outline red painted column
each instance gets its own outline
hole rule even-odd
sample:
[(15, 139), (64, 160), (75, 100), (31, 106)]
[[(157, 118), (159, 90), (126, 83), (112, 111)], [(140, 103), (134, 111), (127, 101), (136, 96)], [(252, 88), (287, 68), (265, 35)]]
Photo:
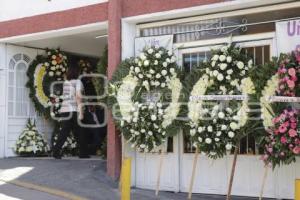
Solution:
[[(108, 79), (111, 79), (112, 75), (116, 69), (121, 60), (121, 28), (122, 6), (122, 0), (109, 0), (108, 5), (108, 69), (107, 71)], [(108, 175), (114, 179), (118, 178), (120, 174), (121, 162), (121, 138), (117, 131), (115, 126), (113, 120), (111, 113), (110, 112), (108, 119), (108, 124), (107, 128), (108, 132), (107, 143), (107, 171)]]

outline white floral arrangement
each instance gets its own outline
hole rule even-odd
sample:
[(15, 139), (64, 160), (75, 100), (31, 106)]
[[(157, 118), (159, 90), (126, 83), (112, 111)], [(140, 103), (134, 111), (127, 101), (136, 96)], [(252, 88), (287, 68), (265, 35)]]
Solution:
[[(71, 136), (68, 136), (65, 142), (62, 147), (62, 154), (66, 156), (74, 156), (78, 154), (78, 144), (72, 132), (70, 135)], [(53, 141), (52, 142), (52, 146), (55, 146), (57, 142), (58, 138), (58, 130), (62, 128), (58, 125), (57, 126), (54, 131)]]
[(119, 107), (120, 117), (117, 121), (122, 133), (127, 141), (131, 143), (132, 148), (135, 148), (140, 151), (149, 152), (157, 148), (165, 142), (167, 137), (171, 134), (175, 134), (177, 131), (171, 131), (173, 123), (177, 116), (180, 110), (180, 105), (179, 100), (182, 87), (181, 81), (178, 77), (177, 72), (176, 58), (172, 52), (168, 51), (164, 48), (156, 46), (156, 47), (145, 48), (143, 52), (136, 58), (125, 65), (129, 67), (128, 75), (121, 78), (121, 83), (117, 85), (119, 80), (115, 80), (111, 85), (114, 91), (114, 96)]
[(48, 151), (49, 151), (49, 147), (46, 141), (41, 134), (39, 134), (36, 128), (35, 121), (33, 122), (29, 119), (28, 118), (28, 122), (25, 129), (24, 129), (22, 133), (19, 137), (16, 143), (15, 150), (16, 154), (20, 155), (21, 156), (40, 156), (47, 155)]
[(67, 58), (59, 49), (55, 49), (55, 50), (52, 49), (47, 51), (48, 59), (49, 60), (44, 63), (45, 67), (46, 65), (48, 76), (53, 78), (58, 81), (63, 81), (64, 79), (64, 74), (66, 73), (67, 67)]
[[(188, 116), (190, 120), (189, 124), (190, 130), (190, 134), (194, 147), (198, 146), (200, 151), (213, 158), (222, 157), (235, 146), (238, 140), (241, 136), (240, 129), (246, 124), (248, 117), (248, 95), (253, 94), (255, 90), (254, 84), (248, 76), (248, 72), (252, 67), (252, 60), (243, 55), (240, 48), (231, 45), (229, 46), (223, 46), (220, 50), (214, 51), (210, 63), (204, 63), (202, 67), (207, 66), (203, 69), (200, 69), (199, 79), (191, 89), (188, 105)], [(204, 95), (242, 95), (242, 101), (235, 100), (227, 101), (227, 105), (224, 101), (215, 101), (208, 102), (196, 97), (203, 96)], [(188, 77), (186, 81), (190, 81)], [(195, 74), (190, 75), (195, 77)]]

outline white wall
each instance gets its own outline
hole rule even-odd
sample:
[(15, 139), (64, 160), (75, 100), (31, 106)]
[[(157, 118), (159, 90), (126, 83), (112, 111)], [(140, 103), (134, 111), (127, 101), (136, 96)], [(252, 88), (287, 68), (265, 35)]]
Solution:
[(5, 72), (6, 64), (6, 55), (5, 46), (4, 44), (0, 44), (0, 92), (2, 95), (0, 95), (0, 139), (0, 158), (3, 157), (4, 157), (5, 151), (5, 144), (6, 126), (6, 95), (3, 95), (4, 94), (6, 93), (6, 70)]
[(108, 1), (106, 0), (50, 0), (52, 1), (46, 0), (26, 0), (26, 2), (23, 0), (0, 0), (0, 22), (3, 21), (31, 16), (52, 12), (65, 10), (74, 8), (79, 7), (106, 2)]

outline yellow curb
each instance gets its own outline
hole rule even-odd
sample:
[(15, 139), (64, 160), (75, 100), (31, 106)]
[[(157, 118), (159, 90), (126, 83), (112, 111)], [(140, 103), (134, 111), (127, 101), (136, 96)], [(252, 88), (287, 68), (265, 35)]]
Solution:
[(43, 192), (57, 196), (62, 197), (69, 200), (89, 200), (89, 199), (78, 196), (71, 193), (66, 192), (59, 190), (47, 187), (39, 185), (32, 184), (32, 183), (15, 180), (9, 181), (7, 181), (0, 179), (1, 182), (3, 182), (21, 187), (34, 190)]

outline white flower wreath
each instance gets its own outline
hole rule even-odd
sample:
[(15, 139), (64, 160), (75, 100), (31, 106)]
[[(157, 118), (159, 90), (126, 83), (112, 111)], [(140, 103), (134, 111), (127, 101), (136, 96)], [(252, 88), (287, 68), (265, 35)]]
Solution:
[[(247, 72), (252, 66), (252, 61), (241, 55), (239, 48), (232, 46), (224, 46), (213, 55), (210, 62), (205, 69), (200, 69), (202, 72), (199, 79), (192, 88), (188, 104), (188, 116), (190, 120), (189, 124), (190, 128), (190, 135), (194, 145), (199, 147), (201, 151), (214, 158), (221, 157), (235, 145), (237, 140), (239, 137), (238, 130), (246, 124), (248, 117), (247, 113), (249, 109), (248, 104), (248, 95), (255, 93), (254, 85), (250, 78), (247, 76)], [(239, 108), (236, 101), (230, 102), (224, 110), (225, 105), (217, 101), (213, 101), (209, 106), (203, 104), (206, 102), (202, 99), (197, 97), (210, 94), (225, 95), (242, 95), (243, 99)], [(191, 76), (195, 76), (193, 73)]]
[[(122, 132), (126, 139), (131, 143), (133, 148), (136, 148), (141, 151), (150, 151), (164, 143), (169, 135), (170, 127), (178, 115), (180, 108), (179, 98), (182, 87), (181, 81), (177, 76), (176, 67), (176, 59), (172, 52), (169, 52), (165, 49), (161, 47), (152, 47), (144, 50), (131, 64), (129, 74), (121, 80), (121, 84), (117, 89), (115, 97), (120, 110), (121, 117), (119, 124)], [(167, 96), (169, 90), (170, 94), (170, 100), (169, 102)]]

